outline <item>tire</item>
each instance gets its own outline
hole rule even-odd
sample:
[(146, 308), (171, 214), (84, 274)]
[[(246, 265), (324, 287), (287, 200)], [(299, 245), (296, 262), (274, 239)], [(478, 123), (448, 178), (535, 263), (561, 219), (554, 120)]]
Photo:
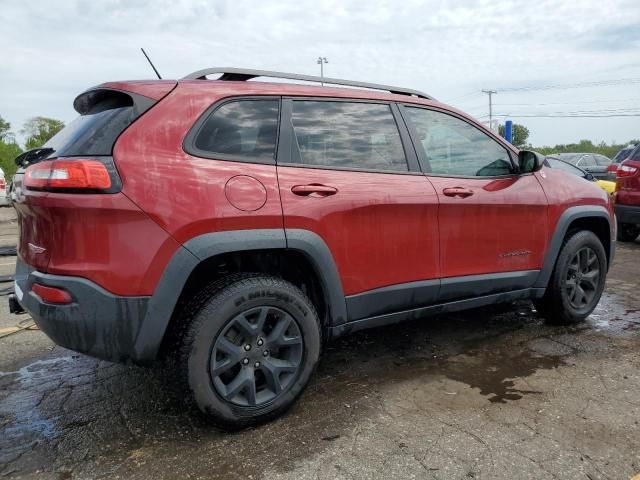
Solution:
[(635, 224), (623, 223), (618, 222), (618, 227), (617, 240), (625, 242), (634, 242), (640, 233), (640, 226)]
[(607, 257), (603, 246), (598, 237), (592, 231), (577, 231), (568, 235), (560, 251), (555, 267), (544, 295), (541, 299), (535, 300), (534, 304), (537, 310), (545, 319), (547, 323), (562, 325), (573, 324), (583, 320), (590, 315), (597, 305), (604, 289), (607, 269)]
[(266, 422), (280, 415), (290, 407), (305, 388), (317, 364), (321, 348), (321, 331), (319, 319), (313, 304), (302, 291), (290, 283), (276, 277), (258, 274), (239, 274), (229, 276), (210, 285), (192, 300), (182, 319), (185, 325), (180, 341), (177, 366), (182, 376), (182, 385), (191, 392), (191, 399), (212, 424), (226, 430), (236, 430)]

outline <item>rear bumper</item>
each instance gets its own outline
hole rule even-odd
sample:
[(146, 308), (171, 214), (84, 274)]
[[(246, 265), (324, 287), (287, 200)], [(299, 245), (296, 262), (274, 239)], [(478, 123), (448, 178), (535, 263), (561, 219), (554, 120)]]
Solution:
[[(96, 284), (84, 278), (46, 274), (37, 271), (18, 258), (16, 266), (15, 285), (15, 293), (19, 302), (30, 314), (39, 328), (57, 344), (66, 348), (107, 360), (120, 362), (143, 360), (136, 357), (135, 342), (146, 314), (150, 297), (129, 297), (113, 295)], [(35, 281), (46, 286), (63, 288), (70, 293), (74, 301), (68, 305), (58, 305), (46, 303), (30, 289)]]
[(621, 223), (640, 224), (640, 205), (631, 205), (615, 204), (615, 211), (617, 219)]

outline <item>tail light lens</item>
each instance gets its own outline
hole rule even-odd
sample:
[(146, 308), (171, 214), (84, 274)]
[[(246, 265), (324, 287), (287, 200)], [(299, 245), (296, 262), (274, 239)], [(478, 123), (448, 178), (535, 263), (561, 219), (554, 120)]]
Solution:
[(616, 175), (617, 173), (617, 177), (627, 177), (635, 175), (638, 172), (639, 168), (628, 165), (620, 165), (617, 170)]
[(607, 167), (607, 171), (613, 173), (615, 173), (616, 172), (618, 168), (618, 164), (614, 163), (612, 163)]
[(73, 300), (70, 294), (65, 290), (60, 288), (54, 287), (50, 287), (42, 285), (37, 283), (33, 283), (32, 287), (32, 291), (47, 303), (58, 304), (71, 304)]
[(4, 190), (5, 188), (6, 190), (6, 181), (5, 179), (0, 177), (0, 189)]
[(114, 193), (120, 190), (120, 181), (112, 159), (108, 157), (101, 158), (89, 158), (59, 159), (40, 162), (28, 167), (25, 171), (24, 178), (24, 186), (29, 190), (63, 191), (71, 193)]

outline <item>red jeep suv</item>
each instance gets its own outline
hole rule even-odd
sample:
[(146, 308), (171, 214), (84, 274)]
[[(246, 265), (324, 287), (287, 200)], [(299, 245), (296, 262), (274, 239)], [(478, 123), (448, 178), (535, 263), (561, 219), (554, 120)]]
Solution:
[(640, 145), (638, 145), (617, 168), (616, 173), (615, 211), (618, 222), (618, 239), (622, 241), (634, 241), (640, 234)]
[(15, 189), (20, 232), (14, 299), (30, 313), (40, 328), (59, 345), (107, 360), (143, 363), (171, 357), (194, 403), (219, 427), (237, 428), (274, 418), (298, 398), (317, 364), (324, 341), (356, 330), (516, 299), (533, 299), (539, 313), (551, 322), (568, 323), (585, 319), (598, 304), (615, 248), (614, 210), (606, 193), (594, 185), (557, 169), (543, 167), (543, 156), (518, 150), (475, 120), (421, 92), (395, 87), (325, 78), (321, 81), (352, 88), (248, 81), (258, 76), (320, 82), (318, 77), (238, 69), (206, 69), (177, 80), (107, 82), (78, 95), (73, 104), (80, 116), (41, 148), (21, 154)]

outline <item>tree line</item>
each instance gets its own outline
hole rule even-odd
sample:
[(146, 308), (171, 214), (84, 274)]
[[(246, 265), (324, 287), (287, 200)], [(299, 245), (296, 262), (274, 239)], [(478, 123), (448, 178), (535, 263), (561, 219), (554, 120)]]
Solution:
[(11, 124), (0, 116), (0, 167), (4, 172), (7, 179), (11, 179), (17, 168), (14, 159), (21, 153), (26, 150), (40, 147), (45, 143), (65, 126), (64, 122), (59, 120), (40, 116), (31, 118), (24, 124), (20, 132), (25, 138), (24, 145), (18, 145), (15, 134), (12, 130)]

